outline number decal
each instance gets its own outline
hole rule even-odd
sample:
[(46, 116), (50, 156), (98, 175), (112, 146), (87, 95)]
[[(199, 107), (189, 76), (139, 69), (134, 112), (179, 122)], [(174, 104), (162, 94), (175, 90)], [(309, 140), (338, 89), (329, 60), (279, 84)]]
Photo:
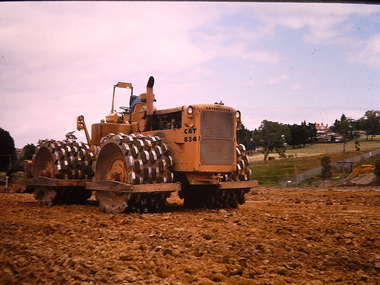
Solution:
[(196, 142), (197, 141), (197, 137), (193, 136), (195, 137), (184, 137), (184, 141), (185, 143), (190, 142)]

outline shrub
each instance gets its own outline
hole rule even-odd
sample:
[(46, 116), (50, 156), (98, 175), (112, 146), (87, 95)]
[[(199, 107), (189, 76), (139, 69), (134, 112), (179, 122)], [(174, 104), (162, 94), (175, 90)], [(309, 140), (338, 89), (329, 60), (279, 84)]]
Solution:
[(329, 156), (325, 156), (321, 158), (321, 168), (322, 166), (321, 174), (321, 178), (324, 180), (328, 179), (332, 177), (332, 172), (331, 161)]

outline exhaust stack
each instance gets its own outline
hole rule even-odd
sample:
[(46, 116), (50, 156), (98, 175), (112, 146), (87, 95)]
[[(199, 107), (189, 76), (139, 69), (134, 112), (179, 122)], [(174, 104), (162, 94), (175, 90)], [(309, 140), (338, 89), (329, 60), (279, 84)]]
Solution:
[(146, 101), (147, 111), (147, 115), (149, 116), (153, 115), (153, 106), (154, 96), (153, 92), (154, 78), (155, 77), (151, 76), (150, 77), (147, 84)]

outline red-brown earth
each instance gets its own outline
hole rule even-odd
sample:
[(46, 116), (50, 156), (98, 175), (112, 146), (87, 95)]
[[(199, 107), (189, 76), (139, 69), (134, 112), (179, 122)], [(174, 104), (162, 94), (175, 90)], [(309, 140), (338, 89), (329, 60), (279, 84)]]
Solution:
[(170, 205), (165, 211), (159, 213), (137, 214), (108, 214), (100, 212), (94, 199), (85, 205), (62, 205), (50, 207), (39, 205), (34, 199), (33, 194), (19, 193), (0, 193), (0, 284), (202, 284), (380, 284), (380, 187), (329, 187), (303, 188), (258, 188), (247, 195), (247, 202), (236, 209), (204, 210), (185, 210), (181, 200), (175, 195), (169, 199)]

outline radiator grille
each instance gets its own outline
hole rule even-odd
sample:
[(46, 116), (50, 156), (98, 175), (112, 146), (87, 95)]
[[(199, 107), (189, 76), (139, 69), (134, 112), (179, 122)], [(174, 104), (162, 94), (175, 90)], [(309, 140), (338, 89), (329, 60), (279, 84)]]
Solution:
[(206, 111), (201, 112), (201, 132), (200, 155), (200, 161), (201, 165), (231, 165), (234, 161), (234, 120), (233, 113)]

